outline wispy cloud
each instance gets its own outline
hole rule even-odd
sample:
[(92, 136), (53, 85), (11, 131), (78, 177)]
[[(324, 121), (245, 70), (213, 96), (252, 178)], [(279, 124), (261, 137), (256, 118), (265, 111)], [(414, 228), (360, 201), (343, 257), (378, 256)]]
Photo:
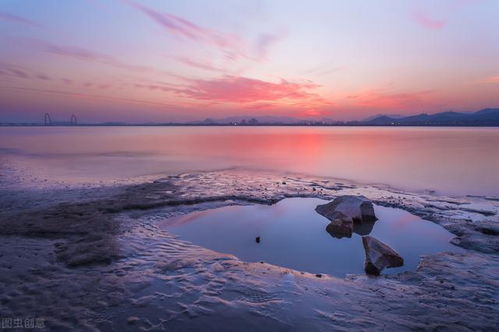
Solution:
[(39, 44), (44, 51), (50, 53), (73, 58), (81, 60), (90, 61), (100, 62), (110, 64), (114, 64), (119, 63), (119, 61), (108, 55), (103, 54), (88, 50), (80, 47), (64, 46), (45, 43), (40, 42)]
[(481, 80), (480, 83), (493, 84), (499, 84), (499, 75), (495, 75), (497, 76), (493, 76), (487, 77)]
[(0, 12), (0, 20), (17, 23), (28, 25), (36, 27), (40, 27), (42, 26), (38, 23), (32, 20), (5, 12)]
[(426, 28), (431, 29), (437, 30), (443, 28), (447, 23), (446, 21), (439, 19), (434, 18), (430, 16), (427, 12), (422, 10), (418, 10), (413, 12), (412, 15), (415, 21), (422, 26)]
[(243, 56), (241, 41), (238, 36), (234, 35), (220, 33), (210, 29), (202, 27), (186, 19), (169, 13), (163, 13), (134, 2), (129, 2), (132, 6), (136, 8), (146, 15), (169, 32), (175, 35), (197, 42), (209, 44), (220, 48), (227, 52), (228, 57), (234, 57)]
[(42, 45), (42, 49), (46, 52), (54, 54), (61, 56), (72, 58), (80, 60), (100, 63), (114, 67), (134, 71), (143, 72), (156, 71), (149, 67), (145, 66), (128, 64), (120, 60), (108, 55), (83, 48), (78, 47), (57, 45), (49, 44)]
[(191, 66), (192, 67), (209, 71), (220, 72), (225, 72), (227, 71), (214, 65), (211, 62), (194, 59), (190, 57), (182, 56), (176, 57), (176, 61), (177, 60), (185, 65)]
[(1, 63), (0, 66), (0, 75), (9, 77), (14, 78), (22, 79), (26, 79), (30, 78), (30, 75), (26, 69), (21, 67), (9, 64), (5, 64)]
[(430, 90), (411, 92), (388, 92), (373, 90), (375, 91), (367, 91), (354, 96), (350, 96), (350, 99), (353, 99), (355, 104), (358, 106), (375, 108), (390, 109), (402, 109), (407, 108), (411, 109), (427, 105), (429, 101), (428, 99), (434, 91)]
[(256, 61), (261, 61), (267, 58), (270, 48), (277, 42), (283, 38), (282, 34), (264, 33), (259, 34), (253, 42), (250, 42), (238, 35), (220, 32), (201, 26), (189, 20), (170, 13), (160, 12), (156, 10), (134, 2), (126, 1), (132, 6), (137, 9), (170, 33), (184, 39), (214, 47), (218, 50), (221, 50), (228, 59), (235, 60), (240, 58), (244, 58)]
[(4, 86), (0, 88), (1, 89), (6, 89), (15, 90), (36, 92), (53, 94), (66, 96), (73, 97), (79, 97), (87, 99), (96, 100), (102, 100), (112, 102), (118, 102), (133, 103), (149, 105), (154, 106), (159, 106), (172, 108), (172, 109), (179, 106), (160, 102), (158, 102), (148, 100), (113, 96), (105, 95), (90, 94), (78, 92), (60, 90), (40, 88), (23, 87), (15, 86)]
[(421, 8), (413, 10), (411, 13), (413, 20), (422, 26), (428, 29), (432, 29), (436, 30), (444, 28), (448, 23), (454, 12), (459, 11), (465, 10), (465, 7), (472, 5), (479, 4), (485, 1), (482, 0), (450, 0), (446, 1), (442, 1), (441, 10), (440, 15), (444, 15), (446, 19), (435, 17), (428, 8)]
[(345, 70), (345, 67), (341, 66), (332, 66), (328, 64), (324, 64), (322, 65), (316, 66), (310, 69), (303, 71), (304, 74), (309, 74), (319, 76), (323, 76), (327, 75), (344, 70)]
[(310, 91), (319, 86), (311, 82), (295, 83), (282, 80), (278, 83), (269, 82), (261, 80), (243, 77), (225, 76), (226, 77), (210, 80), (193, 80), (191, 84), (184, 89), (178, 90), (177, 93), (195, 99), (200, 100), (220, 102), (248, 103), (265, 101), (292, 100), (301, 100), (311, 98), (318, 98), (316, 94)]
[(147, 66), (141, 65), (130, 64), (112, 56), (85, 48), (65, 45), (59, 45), (35, 39), (18, 39), (18, 42), (28, 47), (34, 48), (43, 52), (74, 59), (90, 62), (98, 63), (116, 68), (140, 73), (155, 74), (183, 79), (183, 77), (179, 75), (166, 71)]
[(268, 55), (270, 48), (284, 37), (280, 35), (268, 33), (263, 33), (258, 36), (256, 43), (256, 57), (259, 59), (266, 59)]
[(14, 65), (10, 64), (0, 63), (0, 76), (8, 77), (14, 82), (19, 82), (19, 80), (23, 80), (40, 81), (45, 82), (52, 81), (51, 86), (79, 86), (85, 88), (89, 88), (98, 87), (103, 89), (111, 87), (111, 84), (99, 82), (81, 81), (65, 78), (56, 78), (40, 71)]
[(48, 81), (52, 79), (47, 75), (42, 73), (37, 73), (35, 77), (40, 80)]

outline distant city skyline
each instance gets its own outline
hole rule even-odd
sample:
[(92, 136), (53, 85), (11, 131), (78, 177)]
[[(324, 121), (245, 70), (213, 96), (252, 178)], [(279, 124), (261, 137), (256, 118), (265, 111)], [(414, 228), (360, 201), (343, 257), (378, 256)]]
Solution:
[(425, 113), (409, 115), (378, 114), (361, 120), (345, 120), (341, 121), (329, 118), (303, 118), (284, 116), (256, 116), (246, 115), (221, 118), (206, 118), (202, 120), (186, 121), (159, 121), (137, 122), (115, 121), (93, 122), (79, 122), (76, 114), (71, 114), (69, 121), (66, 119), (53, 118), (49, 113), (44, 113), (43, 122), (38, 121), (32, 122), (0, 122), (0, 126), (87, 126), (174, 126), (178, 125), (183, 126), (187, 125), (198, 126), (227, 125), (256, 126), (304, 125), (319, 126), (464, 126), (499, 127), (499, 108), (487, 108), (473, 112), (442, 112), (430, 114)]
[(25, 1), (3, 0), (0, 7), (0, 122), (39, 122), (47, 112), (55, 119), (68, 121), (74, 113), (82, 122), (182, 122), (236, 116), (263, 116), (292, 117), (305, 120), (328, 118), (341, 121), (363, 119), (378, 114), (407, 115), (448, 111), (472, 111), (499, 106), (499, 2), (483, 0), (404, 1), (283, 1), (203, 0), (181, 1), (84, 0), (66, 1)]

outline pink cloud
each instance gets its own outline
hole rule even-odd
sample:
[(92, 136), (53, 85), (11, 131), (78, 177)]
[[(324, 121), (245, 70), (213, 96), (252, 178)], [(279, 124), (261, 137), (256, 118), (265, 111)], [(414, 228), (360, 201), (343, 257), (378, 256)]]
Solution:
[(247, 104), (241, 107), (241, 109), (250, 110), (269, 110), (274, 109), (277, 105), (271, 102), (257, 102), (255, 103)]
[(429, 29), (439, 29), (443, 28), (446, 24), (446, 21), (433, 18), (427, 13), (424, 11), (417, 11), (413, 13), (413, 17), (417, 23), (418, 23), (422, 26)]
[(356, 105), (364, 107), (387, 109), (415, 108), (427, 105), (429, 101), (428, 98), (433, 92), (432, 90), (426, 90), (424, 91), (410, 92), (394, 93), (390, 93), (378, 91), (369, 91), (350, 97), (354, 99)]
[(487, 77), (480, 81), (480, 83), (492, 84), (496, 84), (499, 83), (499, 75), (495, 75), (497, 76), (493, 76)]
[(321, 110), (312, 108), (313, 109), (308, 109), (303, 111), (301, 114), (302, 116), (307, 117), (316, 117), (325, 114), (325, 112)]
[(227, 102), (244, 103), (266, 101), (274, 101), (287, 99), (292, 100), (300, 100), (319, 97), (317, 95), (309, 91), (319, 86), (310, 82), (298, 83), (294, 83), (282, 80), (278, 83), (267, 82), (261, 80), (242, 77), (226, 76), (222, 78), (210, 80), (193, 80), (191, 85), (184, 89), (180, 89), (175, 92), (194, 99), (219, 102)]

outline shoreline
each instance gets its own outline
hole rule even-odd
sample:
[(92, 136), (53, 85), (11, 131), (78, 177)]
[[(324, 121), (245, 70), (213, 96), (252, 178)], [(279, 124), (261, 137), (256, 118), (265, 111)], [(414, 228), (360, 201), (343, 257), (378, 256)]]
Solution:
[[(234, 328), (252, 330), (303, 330), (311, 328), (321, 330), (356, 328), (367, 329), (463, 329), (493, 329), (499, 325), (497, 300), (498, 290), (496, 272), (499, 267), (499, 228), (499, 202), (475, 197), (455, 197), (402, 191), (320, 177), (262, 171), (231, 170), (183, 173), (150, 182), (98, 188), (76, 189), (70, 196), (62, 189), (58, 192), (45, 189), (38, 197), (26, 190), (9, 200), (33, 199), (27, 207), (15, 206), (9, 209), (3, 199), (0, 218), (2, 245), (0, 311), (4, 317), (30, 315), (45, 317), (48, 327), (116, 329), (194, 329), (209, 326), (214, 330)], [(165, 218), (226, 205), (271, 204), (288, 197), (313, 197), (329, 199), (346, 194), (363, 194), (379, 205), (400, 208), (440, 225), (456, 235), (452, 243), (468, 250), (463, 254), (442, 253), (423, 257), (417, 271), (373, 278), (362, 275), (352, 275), (343, 279), (325, 275), (319, 278), (312, 274), (266, 264), (242, 262), (234, 256), (217, 253), (177, 239), (156, 225)], [(39, 305), (49, 298), (51, 304)]]

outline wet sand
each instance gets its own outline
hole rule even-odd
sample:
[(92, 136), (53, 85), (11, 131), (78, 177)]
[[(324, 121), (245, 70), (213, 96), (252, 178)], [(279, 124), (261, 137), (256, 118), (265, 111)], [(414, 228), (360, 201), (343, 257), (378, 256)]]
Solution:
[[(385, 186), (369, 186), (328, 178), (239, 169), (186, 173), (148, 181), (83, 188), (39, 186), (30, 188), (11, 185), (6, 177), (1, 178), (0, 221), (0, 311), (3, 317), (43, 317), (48, 329), (111, 330), (254, 331), (267, 330), (286, 331), (382, 329), (391, 330), (495, 330), (499, 324), (498, 290), (499, 250), (499, 200), (493, 197), (449, 197), (428, 193), (414, 193), (396, 190)], [(440, 225), (456, 235), (452, 243), (465, 249), (464, 253), (440, 253), (423, 257), (416, 271), (377, 277), (350, 275), (345, 278), (311, 274), (263, 263), (246, 263), (230, 255), (220, 254), (178, 239), (159, 226), (166, 218), (217, 207), (232, 205), (272, 204), (288, 197), (312, 197), (329, 199), (346, 194), (362, 194), (382, 206), (401, 208)]]

